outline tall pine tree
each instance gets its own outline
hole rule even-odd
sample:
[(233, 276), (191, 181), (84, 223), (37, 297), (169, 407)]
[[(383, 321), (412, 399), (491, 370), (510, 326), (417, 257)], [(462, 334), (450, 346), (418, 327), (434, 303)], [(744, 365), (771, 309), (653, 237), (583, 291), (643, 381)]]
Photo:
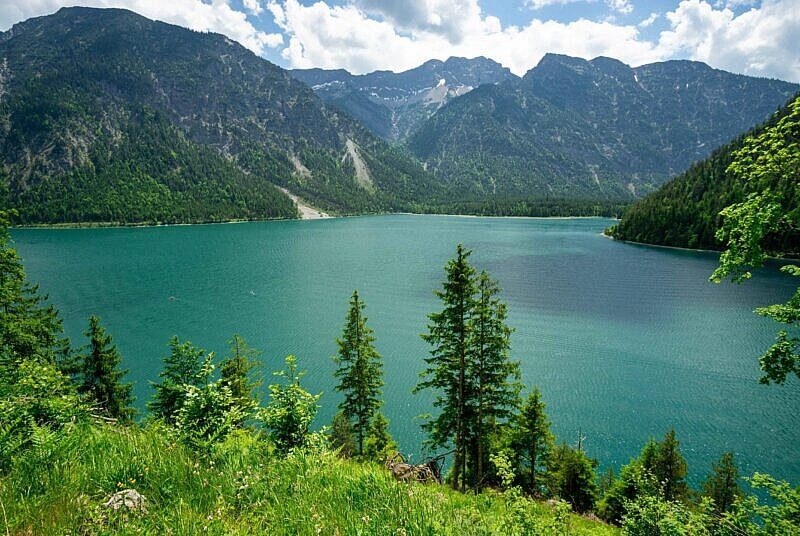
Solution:
[(81, 382), (79, 386), (79, 391), (90, 399), (102, 413), (111, 418), (128, 421), (137, 413), (133, 407), (132, 384), (121, 382), (128, 371), (119, 368), (121, 361), (121, 356), (112, 342), (112, 337), (106, 333), (97, 316), (91, 316), (89, 320), (89, 329), (84, 333), (89, 339), (89, 343), (86, 348), (86, 353), (81, 356)]
[(372, 329), (367, 326), (367, 318), (364, 314), (365, 305), (355, 289), (352, 295), (341, 339), (336, 339), (339, 349), (338, 354), (334, 359), (337, 365), (335, 376), (339, 381), (335, 389), (345, 395), (339, 407), (344, 415), (351, 420), (356, 441), (356, 454), (362, 457), (364, 453), (364, 442), (374, 415), (381, 406), (382, 368), (382, 359), (373, 346), (375, 339)]
[[(256, 391), (261, 384), (260, 379), (254, 377), (254, 371), (259, 365), (259, 351), (249, 347), (244, 339), (237, 334), (229, 341), (230, 353), (223, 361), (220, 367), (221, 384), (230, 388), (234, 401), (243, 416), (249, 414), (258, 407), (259, 403)], [(244, 424), (244, 420), (233, 424), (240, 427)]]
[(454, 447), (454, 464), (452, 470), (452, 486), (456, 489), (465, 489), (466, 481), (467, 445), (467, 426), (471, 418), (469, 403), (473, 396), (475, 388), (474, 379), (469, 377), (470, 343), (469, 330), (475, 308), (475, 271), (468, 261), (470, 252), (458, 244), (456, 258), (449, 260), (445, 268), (446, 278), (442, 290), (436, 292), (443, 305), (443, 311), (429, 315), (428, 333), (422, 335), (423, 339), (431, 345), (430, 356), (425, 359), (428, 366), (421, 374), (421, 379), (414, 391), (430, 388), (436, 391), (434, 406), (440, 408), (440, 415), (422, 425), (429, 435), (428, 443), (434, 446), (446, 446), (452, 443)]
[(734, 456), (733, 452), (726, 452), (722, 457), (719, 462), (712, 464), (712, 472), (702, 484), (702, 492), (703, 496), (713, 499), (715, 512), (719, 514), (723, 514), (731, 510), (733, 505), (743, 494), (738, 482), (739, 478), (738, 468), (734, 460)]
[(468, 374), (475, 383), (475, 397), (469, 404), (475, 408), (470, 413), (473, 420), (468, 428), (470, 446), (472, 485), (481, 489), (485, 477), (484, 468), (488, 466), (489, 456), (488, 440), (497, 430), (498, 425), (508, 419), (518, 405), (521, 387), (519, 362), (511, 360), (509, 356), (511, 329), (506, 323), (507, 306), (496, 297), (500, 291), (498, 283), (490, 278), (486, 272), (482, 272), (477, 276), (475, 308), (469, 324), (470, 335), (469, 339), (470, 351), (468, 362)]
[(523, 489), (535, 496), (541, 495), (543, 483), (542, 479), (546, 474), (546, 469), (548, 458), (553, 446), (553, 435), (550, 430), (550, 423), (545, 411), (546, 406), (542, 399), (538, 388), (534, 387), (513, 423), (511, 434), (511, 448), (514, 454), (518, 474), (522, 482)]

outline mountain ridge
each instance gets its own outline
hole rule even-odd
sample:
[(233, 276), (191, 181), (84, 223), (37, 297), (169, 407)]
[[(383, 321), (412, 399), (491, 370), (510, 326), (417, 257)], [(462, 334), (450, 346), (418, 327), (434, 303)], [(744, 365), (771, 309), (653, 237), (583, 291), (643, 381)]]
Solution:
[(685, 60), (648, 64), (633, 68), (611, 58), (600, 57), (589, 60), (556, 54), (548, 54), (520, 79), (480, 87), (442, 105), (407, 141), (409, 147), (444, 183), (474, 195), (502, 192), (508, 195), (536, 192), (548, 196), (632, 199), (640, 197), (708, 155), (710, 151), (764, 120), (800, 89), (800, 85), (728, 73), (700, 63)]
[[(220, 34), (198, 32), (148, 19), (128, 10), (76, 7), (21, 22), (0, 37), (0, 55), (3, 59), (5, 96), (0, 103), (0, 145), (10, 204), (20, 210), (20, 222), (38, 221), (49, 215), (56, 221), (100, 220), (163, 221), (199, 221), (235, 218), (294, 217), (298, 212), (276, 186), (283, 187), (328, 211), (344, 213), (410, 209), (410, 200), (437, 190), (416, 160), (377, 138), (351, 118), (324, 105), (310, 89), (283, 70)], [(148, 128), (159, 125), (149, 137), (184, 140), (182, 161), (168, 145), (148, 147), (146, 154), (135, 132), (141, 122)], [(374, 181), (374, 191), (359, 186), (355, 167), (345, 159), (348, 142), (356, 143)], [(120, 214), (130, 196), (141, 196), (141, 210)], [(229, 211), (215, 209), (230, 199), (235, 201)], [(223, 171), (208, 177), (202, 170), (209, 167)], [(255, 193), (265, 199), (261, 204), (249, 203)], [(202, 161), (201, 152), (208, 162), (193, 168), (188, 162)], [(298, 173), (297, 160), (312, 173)], [(90, 209), (78, 206), (88, 201)]]

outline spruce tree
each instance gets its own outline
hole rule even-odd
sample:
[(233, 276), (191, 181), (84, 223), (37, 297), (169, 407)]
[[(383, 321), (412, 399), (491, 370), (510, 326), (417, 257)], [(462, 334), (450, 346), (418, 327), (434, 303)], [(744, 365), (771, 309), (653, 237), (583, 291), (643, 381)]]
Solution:
[(552, 494), (570, 503), (577, 512), (587, 512), (593, 508), (597, 493), (595, 470), (597, 462), (587, 457), (583, 451), (573, 448), (565, 443), (554, 447), (548, 462), (548, 486)]
[(397, 450), (397, 445), (392, 438), (388, 431), (389, 422), (379, 410), (373, 417), (365, 443), (364, 453), (366, 458), (374, 461), (383, 462)]
[(546, 474), (546, 468), (549, 455), (553, 445), (553, 436), (550, 430), (550, 422), (545, 412), (546, 405), (541, 399), (539, 388), (534, 387), (513, 423), (513, 428), (511, 434), (511, 447), (516, 459), (518, 475), (522, 481), (524, 489), (529, 493), (535, 495), (541, 494), (542, 479)]
[(339, 455), (346, 458), (351, 458), (355, 453), (356, 447), (351, 420), (345, 416), (343, 412), (339, 411), (334, 417), (332, 421), (328, 439), (332, 448), (338, 451)]
[(364, 314), (365, 305), (355, 290), (352, 295), (341, 339), (336, 339), (339, 349), (338, 354), (334, 359), (337, 365), (335, 376), (339, 381), (335, 389), (345, 395), (339, 407), (345, 416), (351, 420), (356, 441), (357, 455), (362, 456), (364, 452), (364, 442), (371, 422), (375, 413), (381, 407), (382, 367), (382, 359), (373, 346), (375, 340), (372, 329), (367, 326), (367, 318)]
[(711, 498), (714, 502), (714, 508), (717, 514), (723, 514), (729, 511), (738, 498), (742, 496), (742, 491), (738, 483), (739, 477), (738, 469), (734, 460), (734, 456), (733, 452), (726, 452), (722, 457), (719, 462), (712, 464), (712, 472), (702, 484), (702, 495)]
[(666, 500), (681, 500), (687, 497), (688, 487), (685, 480), (688, 470), (687, 464), (680, 451), (680, 445), (673, 428), (666, 433), (662, 442), (658, 444), (656, 459), (652, 469), (653, 475), (663, 487), (663, 495)]
[(12, 241), (8, 231), (9, 213), (0, 209), (0, 347), (3, 351), (0, 355), (0, 363), (12, 368), (19, 365), (23, 359), (34, 359), (39, 363), (57, 365), (62, 371), (72, 373), (73, 369), (69, 365), (69, 341), (63, 336), (62, 323), (57, 311), (52, 304), (47, 304), (47, 296), (40, 294), (36, 285), (32, 285), (28, 282), (19, 254), (12, 246)]
[(446, 277), (442, 290), (436, 292), (443, 305), (443, 311), (429, 315), (428, 333), (422, 335), (423, 339), (431, 345), (430, 357), (426, 358), (427, 368), (421, 373), (421, 380), (415, 388), (415, 392), (427, 388), (434, 389), (436, 393), (433, 405), (441, 410), (438, 416), (422, 425), (429, 435), (428, 444), (441, 447), (452, 443), (454, 447), (454, 462), (452, 470), (452, 487), (464, 490), (466, 477), (467, 426), (471, 420), (469, 401), (473, 400), (475, 386), (474, 379), (469, 376), (470, 344), (469, 329), (475, 307), (475, 271), (468, 261), (470, 253), (459, 243), (456, 257), (450, 260), (445, 267)]
[[(250, 348), (242, 337), (235, 334), (229, 342), (230, 348), (230, 354), (222, 362), (220, 368), (220, 376), (223, 384), (229, 388), (236, 404), (243, 415), (251, 413), (259, 404), (256, 389), (261, 385), (261, 381), (253, 376), (253, 372), (259, 365), (258, 358), (260, 354), (257, 350)], [(244, 420), (233, 424), (240, 427), (244, 424)]]
[(155, 393), (152, 401), (147, 404), (148, 409), (156, 416), (171, 424), (175, 422), (178, 411), (182, 405), (186, 392), (185, 386), (189, 385), (199, 387), (201, 372), (205, 350), (194, 346), (188, 341), (181, 343), (177, 337), (173, 337), (169, 342), (170, 354), (163, 359), (164, 364), (163, 369), (159, 374), (161, 381), (153, 384)]
[(132, 393), (132, 384), (121, 382), (128, 371), (120, 368), (121, 356), (112, 342), (112, 337), (106, 333), (97, 316), (91, 316), (89, 320), (89, 329), (83, 334), (89, 338), (89, 343), (86, 348), (86, 353), (81, 356), (81, 382), (79, 386), (79, 391), (90, 399), (102, 413), (111, 418), (128, 421), (135, 415), (136, 411), (132, 406), (134, 401)]
[(506, 324), (507, 306), (496, 297), (500, 290), (498, 283), (490, 278), (486, 272), (482, 272), (477, 276), (475, 309), (470, 322), (470, 356), (468, 362), (468, 375), (475, 381), (475, 395), (473, 417), (474, 421), (470, 423), (470, 451), (474, 462), (472, 468), (473, 486), (482, 487), (489, 456), (488, 447), (489, 438), (495, 433), (498, 425), (508, 419), (518, 405), (521, 386), (519, 382), (520, 372), (519, 362), (510, 360), (509, 356), (511, 328)]

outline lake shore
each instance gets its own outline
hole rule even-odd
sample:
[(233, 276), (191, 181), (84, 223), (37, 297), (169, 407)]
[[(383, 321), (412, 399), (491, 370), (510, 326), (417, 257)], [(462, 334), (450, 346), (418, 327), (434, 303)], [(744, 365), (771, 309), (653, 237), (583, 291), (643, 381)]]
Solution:
[(360, 217), (401, 215), (408, 216), (430, 216), (499, 219), (567, 220), (600, 219), (617, 220), (616, 218), (604, 216), (502, 216), (463, 214), (422, 213), (404, 212), (393, 212), (366, 214), (340, 215), (330, 215), (311, 208), (315, 212), (323, 215), (295, 218), (233, 219), (217, 221), (204, 221), (175, 223), (169, 222), (81, 222), (59, 223), (40, 223), (9, 226), (13, 229), (81, 229), (104, 228), (133, 228), (204, 225), (216, 225), (267, 222), (310, 221), (329, 219), (355, 218)]

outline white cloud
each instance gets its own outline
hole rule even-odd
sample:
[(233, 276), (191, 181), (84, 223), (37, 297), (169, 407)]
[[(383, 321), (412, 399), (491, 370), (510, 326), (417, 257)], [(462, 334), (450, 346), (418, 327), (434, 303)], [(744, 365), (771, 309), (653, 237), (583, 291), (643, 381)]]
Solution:
[(475, 30), (474, 23), (482, 18), (482, 11), (476, 0), (351, 0), (353, 4), (369, 15), (376, 15), (391, 23), (399, 30), (414, 31), (424, 31), (439, 34), (447, 38), (449, 42), (458, 43), (466, 35), (470, 35)]
[(548, 6), (557, 5), (563, 5), (576, 2), (587, 1), (585, 0), (525, 0), (525, 5), (533, 9), (540, 9)]
[[(378, 69), (403, 70), (412, 68), (431, 58), (487, 56), (500, 62), (519, 75), (532, 68), (547, 51), (588, 58), (604, 55), (614, 57), (633, 65), (675, 58), (689, 58), (704, 61), (715, 67), (743, 73), (800, 81), (800, 56), (796, 53), (800, 39), (800, 3), (795, 0), (763, 0), (761, 7), (736, 16), (730, 9), (714, 8), (707, 0), (684, 0), (665, 16), (670, 28), (654, 40), (644, 39), (639, 30), (653, 24), (659, 15), (654, 13), (637, 24), (620, 24), (612, 20), (594, 21), (583, 19), (567, 22), (534, 18), (524, 26), (502, 26), (497, 18), (483, 13), (474, 1), (463, 1), (459, 21), (460, 35), (440, 28), (432, 16), (445, 2), (410, 2), (406, 4), (387, 0), (356, 0), (349, 4), (332, 6), (322, 0), (307, 6), (295, 0), (272, 1), (267, 5), (289, 40), (282, 54), (291, 67), (345, 68), (358, 74)], [(620, 11), (632, 7), (628, 0), (610, 0)]]
[(254, 15), (260, 15), (264, 10), (259, 0), (243, 0), (243, 5), (248, 11)]
[(634, 8), (633, 4), (631, 4), (629, 0), (607, 0), (607, 5), (613, 10), (618, 12), (622, 14), (628, 14), (632, 12)]
[(387, 16), (383, 19), (374, 18), (357, 5), (331, 6), (322, 1), (306, 6), (295, 0), (286, 0), (281, 3), (273, 1), (267, 5), (277, 23), (289, 37), (289, 43), (282, 54), (292, 67), (305, 68), (310, 67), (345, 68), (358, 74), (378, 69), (404, 70), (414, 67), (433, 57), (443, 59), (452, 56), (487, 56), (507, 66), (517, 74), (522, 74), (535, 65), (546, 52), (556, 52), (584, 57), (607, 55), (635, 64), (658, 59), (654, 45), (639, 39), (637, 27), (581, 19), (568, 23), (534, 19), (525, 27), (509, 26), (504, 28), (496, 17), (484, 15), (480, 10), (466, 10), (469, 15), (462, 20), (462, 28), (466, 28), (462, 39), (453, 42), (450, 35), (423, 26), (416, 30), (400, 31)]
[(671, 26), (670, 30), (661, 33), (658, 44), (662, 55), (669, 57), (685, 57), (706, 62), (715, 67), (735, 72), (800, 81), (800, 57), (798, 45), (800, 41), (800, 4), (795, 0), (764, 0), (759, 8), (754, 8), (737, 15), (729, 8), (717, 9), (704, 0), (683, 0), (674, 11), (666, 14)]
[(149, 18), (179, 25), (200, 31), (209, 31), (224, 34), (259, 54), (263, 54), (266, 48), (280, 46), (283, 42), (282, 34), (269, 34), (258, 30), (248, 21), (245, 13), (231, 8), (225, 0), (214, 0), (210, 3), (205, 3), (201, 0), (20, 0), (3, 0), (0, 4), (0, 29), (6, 30), (15, 23), (28, 18), (53, 13), (62, 7), (78, 5), (88, 7), (108, 7), (127, 8)]
[(645, 28), (650, 26), (658, 19), (659, 15), (658, 13), (651, 13), (650, 16), (643, 20), (636, 25), (640, 28)]

